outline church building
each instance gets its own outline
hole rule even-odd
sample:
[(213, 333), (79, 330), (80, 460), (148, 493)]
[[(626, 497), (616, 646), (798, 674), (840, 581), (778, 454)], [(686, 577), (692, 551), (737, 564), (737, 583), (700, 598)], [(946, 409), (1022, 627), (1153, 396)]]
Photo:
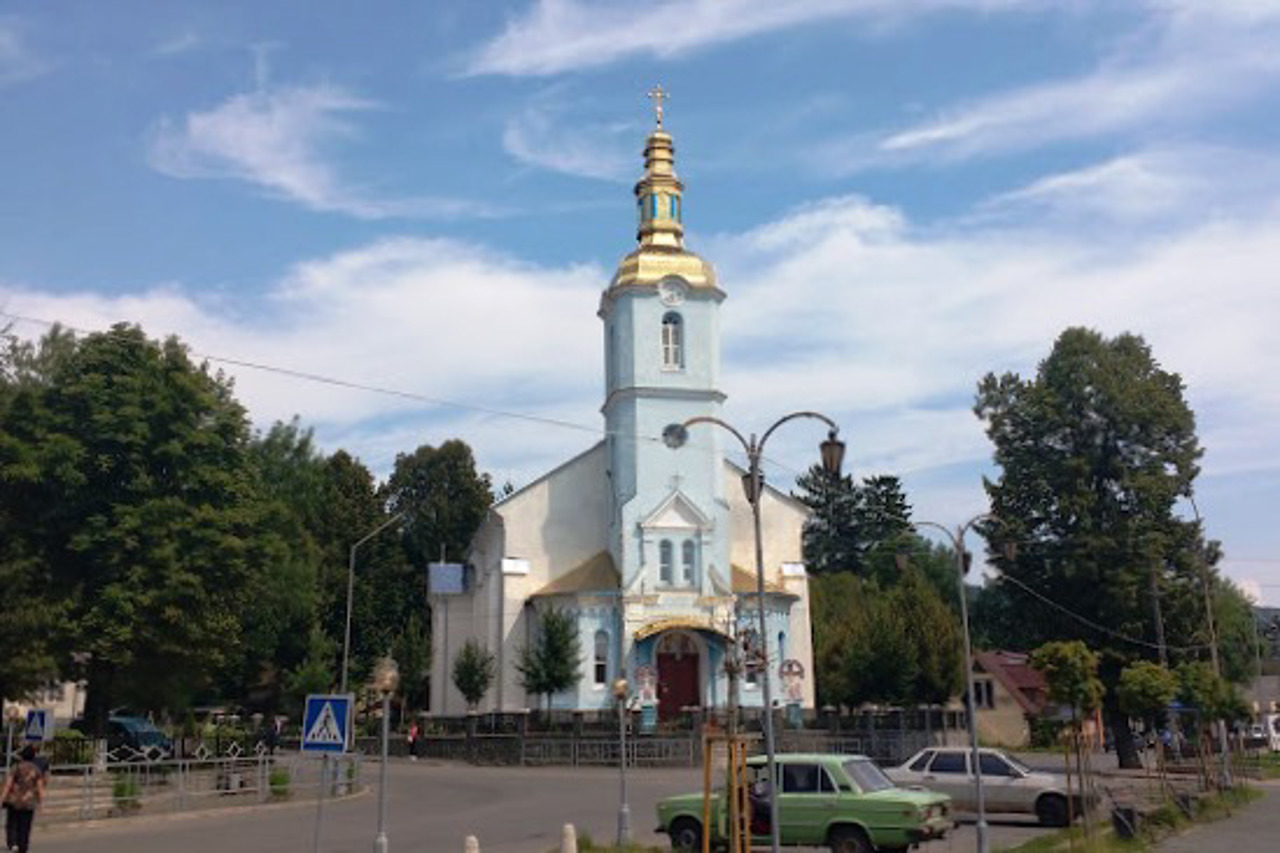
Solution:
[[(582, 657), (577, 685), (550, 698), (555, 709), (596, 710), (613, 707), (613, 682), (627, 678), (634, 703), (665, 719), (691, 708), (724, 708), (730, 691), (724, 663), (736, 637), (750, 660), (767, 661), (777, 704), (814, 706), (809, 594), (801, 553), (801, 532), (808, 510), (788, 495), (766, 485), (761, 499), (766, 589), (762, 602), (757, 595), (752, 510), (743, 492), (743, 470), (724, 456), (726, 433), (711, 424), (692, 425), (686, 445), (675, 449), (662, 442), (663, 428), (699, 416), (719, 416), (725, 396), (719, 389), (721, 289), (711, 264), (683, 246), (683, 186), (675, 171), (673, 137), (663, 128), (660, 94), (656, 126), (645, 141), (645, 172), (634, 188), (638, 217), (637, 247), (623, 258), (598, 304), (604, 339), (604, 439), (493, 506), (472, 542), (463, 584), (429, 590), (433, 610), (431, 712), (438, 715), (464, 714), (468, 707), (452, 681), (453, 659), (471, 638), (496, 656), (498, 675), (477, 710), (514, 711), (540, 707), (543, 699), (524, 690), (517, 667), (521, 648), (535, 644), (542, 616), (552, 607), (570, 616), (577, 627)], [(739, 679), (741, 706), (762, 706), (758, 666)], [(767, 637), (758, 637), (758, 607), (766, 608)]]

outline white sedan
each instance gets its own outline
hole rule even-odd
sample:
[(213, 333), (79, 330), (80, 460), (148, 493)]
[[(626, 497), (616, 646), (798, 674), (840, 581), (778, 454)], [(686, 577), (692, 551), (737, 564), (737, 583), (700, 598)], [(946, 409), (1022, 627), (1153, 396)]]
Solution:
[[(1010, 813), (1034, 813), (1042, 824), (1050, 826), (1065, 826), (1069, 815), (1065, 778), (1056, 774), (1034, 771), (1014, 757), (998, 750), (983, 748), (978, 751), (987, 812)], [(886, 774), (900, 786), (915, 786), (951, 795), (955, 809), (976, 811), (976, 782), (970, 767), (971, 750), (959, 747), (936, 747), (922, 750), (898, 767), (886, 769)], [(1078, 813), (1078, 796), (1075, 803)]]

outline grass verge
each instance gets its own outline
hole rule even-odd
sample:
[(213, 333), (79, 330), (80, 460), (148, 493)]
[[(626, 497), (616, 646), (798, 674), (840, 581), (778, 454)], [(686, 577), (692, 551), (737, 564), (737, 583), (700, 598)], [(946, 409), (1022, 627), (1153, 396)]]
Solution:
[[(666, 848), (636, 844), (632, 843), (622, 846), (610, 844), (603, 845), (595, 843), (589, 835), (583, 835), (578, 837), (578, 853), (666, 853)], [(547, 853), (558, 853), (560, 847), (556, 847)]]
[(1261, 790), (1246, 786), (1239, 786), (1222, 793), (1201, 798), (1195, 801), (1192, 817), (1188, 818), (1174, 802), (1169, 801), (1144, 816), (1136, 839), (1123, 839), (1116, 837), (1109, 825), (1100, 826), (1094, 837), (1086, 842), (1082, 827), (1073, 827), (1042, 836), (1014, 847), (1001, 849), (1006, 853), (1050, 853), (1072, 850), (1082, 853), (1141, 853), (1152, 850), (1157, 842), (1196, 823), (1207, 823), (1228, 817), (1237, 809), (1262, 796)]

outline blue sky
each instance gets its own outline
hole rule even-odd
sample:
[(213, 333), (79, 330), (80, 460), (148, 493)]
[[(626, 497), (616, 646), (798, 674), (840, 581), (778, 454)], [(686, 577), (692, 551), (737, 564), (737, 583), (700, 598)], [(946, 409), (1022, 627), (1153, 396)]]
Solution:
[[(1197, 497), (1211, 536), (1224, 540), (1227, 572), (1269, 603), (1280, 604), (1280, 429), (1280, 352), (1271, 335), (1280, 318), (1280, 48), (1280, 3), (1273, 0), (699, 0), (639, 2), (88, 2), (0, 4), (0, 311), (94, 330), (121, 319), (185, 338), (196, 351), (409, 392), (409, 399), (335, 387), (228, 366), (257, 424), (299, 414), (327, 448), (347, 447), (383, 473), (399, 452), (461, 434), (496, 478), (520, 485), (592, 442), (602, 423), (599, 293), (635, 237), (631, 193), (652, 114), (643, 93), (659, 81), (672, 93), (666, 121), (676, 140), (690, 246), (715, 263), (729, 297), (724, 308), (726, 414), (746, 430), (794, 408), (819, 408), (842, 422), (855, 474), (902, 474), (920, 517), (954, 524), (981, 510), (991, 449), (970, 409), (975, 384), (986, 371), (1031, 372), (1066, 325), (1144, 334), (1164, 366), (1184, 376), (1206, 450)], [(775, 438), (773, 478), (780, 483), (812, 462), (815, 437), (799, 427)], [(39, 322), (20, 321), (18, 332), (40, 334)]]

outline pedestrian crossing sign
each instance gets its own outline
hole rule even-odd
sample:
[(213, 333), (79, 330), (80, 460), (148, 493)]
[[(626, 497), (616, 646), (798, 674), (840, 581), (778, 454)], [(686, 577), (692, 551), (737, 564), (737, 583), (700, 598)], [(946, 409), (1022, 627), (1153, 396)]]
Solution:
[(345, 751), (349, 740), (352, 703), (352, 696), (348, 694), (312, 694), (307, 697), (302, 729), (301, 751), (305, 752), (328, 753), (340, 753)]
[(52, 710), (48, 709), (30, 709), (27, 714), (27, 719), (23, 739), (27, 742), (44, 742), (52, 739), (54, 727)]

